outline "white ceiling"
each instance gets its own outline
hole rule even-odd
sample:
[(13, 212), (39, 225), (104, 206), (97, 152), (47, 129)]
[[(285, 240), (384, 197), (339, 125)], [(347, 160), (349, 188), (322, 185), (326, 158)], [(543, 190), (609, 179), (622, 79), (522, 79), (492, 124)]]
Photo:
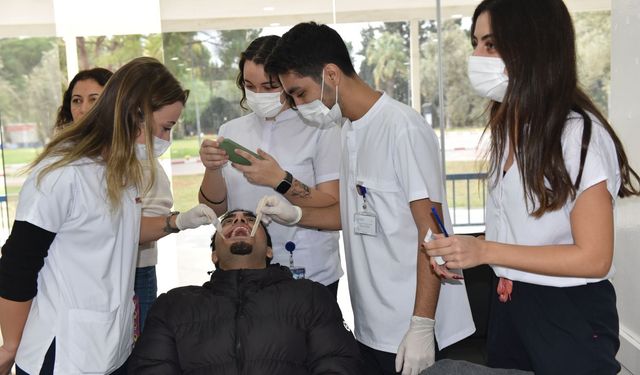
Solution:
[[(285, 26), (299, 22), (313, 20), (324, 23), (333, 23), (335, 2), (335, 19), (339, 23), (378, 21), (394, 21), (414, 19), (435, 19), (436, 0), (235, 0), (111, 0), (107, 1), (89, 0), (0, 0), (0, 37), (72, 35), (83, 35), (145, 33), (164, 31), (189, 31), (219, 29), (237, 29), (269, 26), (275, 23)], [(458, 15), (470, 15), (479, 0), (441, 0), (443, 18)], [(611, 0), (565, 0), (571, 11), (607, 10), (611, 8)]]

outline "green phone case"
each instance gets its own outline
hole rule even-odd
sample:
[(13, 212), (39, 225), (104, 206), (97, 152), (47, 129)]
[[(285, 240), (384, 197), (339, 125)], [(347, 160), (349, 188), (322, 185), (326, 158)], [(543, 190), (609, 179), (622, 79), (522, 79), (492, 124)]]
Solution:
[(251, 163), (245, 158), (237, 154), (234, 150), (239, 149), (243, 150), (249, 153), (255, 157), (259, 159), (264, 159), (256, 153), (242, 146), (230, 139), (226, 138), (219, 144), (220, 148), (224, 149), (229, 157), (229, 160), (235, 163), (243, 165), (250, 165)]

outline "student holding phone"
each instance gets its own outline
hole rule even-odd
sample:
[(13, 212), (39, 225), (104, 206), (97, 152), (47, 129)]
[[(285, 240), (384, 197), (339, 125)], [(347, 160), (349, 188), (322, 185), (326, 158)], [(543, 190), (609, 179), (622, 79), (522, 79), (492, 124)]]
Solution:
[[(206, 169), (199, 194), (199, 201), (210, 206), (219, 216), (228, 210), (241, 209), (255, 211), (258, 203), (263, 196), (278, 193), (280, 198), (302, 207), (323, 207), (333, 205), (339, 201), (340, 130), (338, 126), (320, 128), (306, 124), (295, 110), (291, 109), (277, 77), (267, 75), (264, 70), (264, 62), (279, 40), (279, 36), (264, 36), (254, 40), (240, 56), (237, 84), (242, 91), (241, 107), (247, 105), (254, 113), (230, 121), (221, 127), (217, 140), (203, 140), (200, 151), (200, 157)], [(273, 223), (268, 226), (273, 238), (274, 263), (289, 265), (289, 253), (285, 249), (285, 243), (292, 242), (296, 245), (293, 254), (295, 267), (305, 267), (305, 277), (328, 286), (333, 294), (337, 295), (338, 280), (344, 274), (340, 265), (338, 235), (336, 231), (321, 231)], [(253, 155), (246, 150), (256, 151)]]

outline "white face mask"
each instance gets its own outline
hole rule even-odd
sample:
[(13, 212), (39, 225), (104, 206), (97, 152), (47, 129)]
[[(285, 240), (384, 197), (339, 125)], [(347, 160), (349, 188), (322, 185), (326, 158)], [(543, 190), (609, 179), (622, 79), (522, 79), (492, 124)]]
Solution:
[(330, 127), (336, 124), (341, 125), (342, 115), (338, 100), (339, 95), (338, 86), (336, 86), (336, 101), (334, 105), (331, 109), (327, 108), (322, 102), (324, 90), (324, 69), (322, 73), (321, 93), (321, 97), (309, 103), (296, 106), (301, 116), (310, 124), (322, 128)]
[[(172, 142), (154, 136), (153, 141), (154, 157), (158, 158), (165, 153), (170, 146)], [(136, 155), (139, 160), (147, 160), (146, 144), (142, 144), (136, 143)]]
[(502, 102), (508, 86), (508, 77), (505, 71), (505, 65), (501, 58), (495, 57), (470, 56), (468, 62), (468, 74), (471, 84), (474, 89), (480, 96), (485, 97), (498, 102)]
[(247, 104), (255, 114), (262, 118), (271, 118), (279, 114), (284, 105), (280, 101), (282, 91), (269, 93), (256, 93), (246, 88), (245, 89), (245, 95), (247, 100)]

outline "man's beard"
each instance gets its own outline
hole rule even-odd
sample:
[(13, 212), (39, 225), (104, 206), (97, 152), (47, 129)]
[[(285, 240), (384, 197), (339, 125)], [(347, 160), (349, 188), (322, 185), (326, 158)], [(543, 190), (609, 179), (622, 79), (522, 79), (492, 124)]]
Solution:
[(230, 253), (236, 255), (247, 255), (251, 253), (253, 249), (253, 246), (249, 243), (242, 241), (238, 242), (236, 242), (231, 244), (230, 249)]

